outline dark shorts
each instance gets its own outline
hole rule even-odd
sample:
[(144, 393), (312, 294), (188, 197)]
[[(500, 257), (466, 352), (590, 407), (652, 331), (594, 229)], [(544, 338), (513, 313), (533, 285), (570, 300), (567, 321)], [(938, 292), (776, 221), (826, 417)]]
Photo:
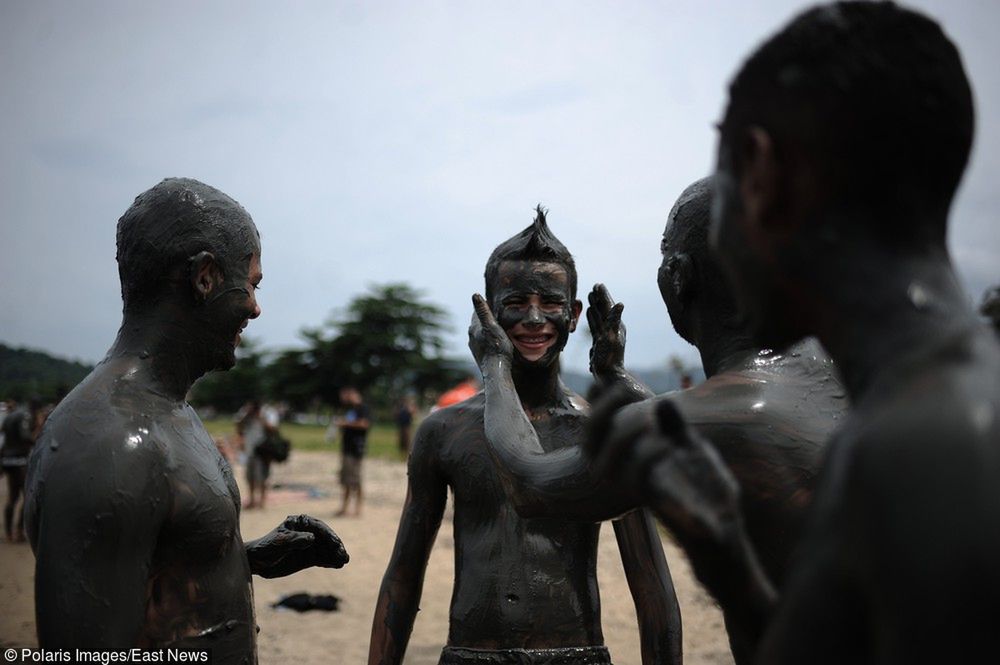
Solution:
[(361, 474), (362, 458), (351, 455), (342, 455), (342, 464), (340, 472), (340, 482), (344, 487), (353, 488), (361, 488)]
[(270, 462), (255, 454), (251, 454), (247, 461), (246, 473), (248, 482), (256, 485), (264, 483), (268, 478), (270, 474)]
[(603, 646), (595, 646), (547, 649), (516, 649), (488, 650), (446, 646), (442, 652), (438, 665), (465, 665), (469, 664), (490, 665), (612, 665), (608, 649)]

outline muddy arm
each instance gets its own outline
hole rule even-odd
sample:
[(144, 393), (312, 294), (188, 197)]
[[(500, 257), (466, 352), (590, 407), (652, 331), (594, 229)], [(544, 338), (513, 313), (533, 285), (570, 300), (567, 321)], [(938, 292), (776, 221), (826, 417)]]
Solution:
[(426, 566), (445, 508), (448, 484), (437, 466), (437, 446), (431, 431), (436, 425), (426, 420), (417, 432), (408, 465), (408, 489), (393, 551), (382, 582), (373, 619), (368, 665), (397, 665), (402, 662), (419, 606)]
[(680, 611), (670, 573), (656, 526), (650, 514), (644, 510), (637, 510), (614, 522), (614, 528), (629, 588), (634, 602), (639, 628), (643, 665), (680, 665), (682, 661), (682, 625)]
[(536, 517), (549, 516), (590, 521), (597, 521), (617, 517), (637, 506), (629, 498), (619, 496), (591, 471), (589, 460), (576, 445), (548, 452), (544, 451), (518, 397), (511, 371), (513, 349), (507, 335), (497, 323), (482, 297), (477, 295), (472, 298), (476, 311), (469, 331), (469, 346), (482, 371), (486, 400), (484, 423), (488, 450), (508, 497), (521, 517)]
[[(592, 437), (587, 444), (598, 468), (626, 485), (638, 487), (644, 501), (671, 532), (687, 554), (696, 576), (723, 608), (734, 656), (741, 665), (752, 662), (777, 601), (775, 590), (760, 564), (746, 532), (740, 506), (738, 485), (711, 444), (687, 427), (676, 408), (668, 399), (657, 403), (653, 420), (641, 432), (627, 436)], [(603, 422), (610, 421), (613, 403), (607, 403), (594, 410), (591, 425), (600, 430)]]

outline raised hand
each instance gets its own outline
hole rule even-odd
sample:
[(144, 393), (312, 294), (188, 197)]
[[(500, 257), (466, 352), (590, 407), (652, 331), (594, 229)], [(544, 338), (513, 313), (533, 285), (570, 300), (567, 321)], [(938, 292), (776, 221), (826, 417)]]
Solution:
[(677, 408), (669, 400), (662, 400), (655, 408), (655, 427), (645, 435), (663, 448), (664, 453), (652, 467), (646, 481), (644, 492), (649, 503), (680, 540), (691, 542), (722, 542), (730, 538), (740, 517), (738, 484), (716, 450), (710, 443), (687, 426)]
[(349, 556), (340, 539), (325, 523), (307, 515), (288, 516), (282, 524), (261, 538), (246, 544), (247, 555), (253, 573), (266, 578), (283, 577), (310, 567), (340, 568), (349, 561)]
[(607, 475), (623, 491), (634, 491), (641, 502), (651, 507), (682, 544), (701, 544), (709, 541), (720, 542), (729, 537), (739, 521), (739, 487), (712, 445), (689, 428), (674, 404), (664, 398), (658, 401), (651, 417), (625, 422), (614, 418), (616, 411), (630, 401), (626, 390), (614, 389), (592, 409), (587, 439), (585, 445), (598, 473)]
[(513, 357), (513, 346), (505, 331), (496, 321), (485, 300), (480, 294), (473, 294), (472, 300), (475, 311), (469, 329), (469, 348), (480, 367), (487, 357), (499, 357), (509, 359)]
[(588, 297), (589, 305), (586, 314), (593, 341), (590, 351), (590, 371), (597, 377), (606, 378), (624, 371), (624, 354), (626, 338), (626, 330), (620, 319), (624, 307), (623, 303), (615, 303), (606, 287), (602, 284), (596, 284)]

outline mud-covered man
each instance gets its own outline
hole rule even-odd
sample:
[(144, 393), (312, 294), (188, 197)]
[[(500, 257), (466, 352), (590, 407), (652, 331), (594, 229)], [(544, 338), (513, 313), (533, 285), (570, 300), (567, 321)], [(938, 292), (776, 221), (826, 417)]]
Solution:
[(829, 444), (805, 537), (785, 585), (777, 595), (761, 571), (745, 532), (735, 484), (710, 446), (686, 429), (675, 411), (661, 404), (648, 434), (604, 451), (618, 483), (635, 483), (688, 552), (704, 561), (697, 575), (727, 610), (738, 658), (759, 663), (930, 663), (987, 661), (996, 659), (996, 613), (1000, 592), (1000, 343), (972, 308), (956, 277), (946, 246), (949, 210), (970, 154), (974, 126), (972, 93), (958, 50), (933, 19), (890, 3), (847, 2), (811, 8), (754, 51), (735, 77), (720, 130), (712, 236), (759, 342), (781, 349), (810, 334), (816, 335), (836, 362), (853, 407)]
[(262, 539), (244, 543), (239, 532), (240, 496), (231, 469), (184, 397), (195, 380), (208, 371), (233, 367), (242, 328), (261, 313), (254, 294), (262, 278), (259, 234), (247, 211), (222, 192), (191, 179), (167, 179), (139, 196), (117, 223), (117, 257), (123, 297), (123, 323), (105, 359), (61, 403), (49, 418), (29, 463), (27, 518), (28, 535), (36, 557), (36, 616), (39, 644), (47, 648), (175, 647), (210, 650), (214, 663), (256, 663), (256, 635), (251, 574), (277, 578), (311, 566), (341, 567), (348, 557), (337, 536), (323, 523), (306, 516), (290, 517)]
[[(452, 598), (448, 642), (439, 662), (445, 665), (464, 663), (560, 663), (581, 665), (611, 663), (602, 635), (596, 573), (598, 525), (545, 518), (531, 520), (520, 518), (506, 495), (487, 451), (484, 427), (484, 395), (479, 395), (433, 414), (420, 425), (409, 460), (409, 487), (392, 556), (381, 587), (372, 630), (369, 665), (400, 664), (418, 611), (425, 566), (444, 511), (449, 486), (454, 495), (455, 586)], [(572, 256), (548, 229), (544, 212), (539, 208), (533, 224), (495, 249), (485, 268), (486, 298), (478, 306), (490, 308), (503, 327), (513, 363), (511, 384), (531, 425), (531, 433), (545, 450), (572, 448), (582, 442), (587, 415), (584, 401), (564, 387), (559, 376), (559, 357), (583, 307), (576, 297), (576, 272)], [(658, 536), (646, 514), (636, 511), (614, 525), (639, 620), (644, 664), (680, 662), (680, 627), (676, 601)]]

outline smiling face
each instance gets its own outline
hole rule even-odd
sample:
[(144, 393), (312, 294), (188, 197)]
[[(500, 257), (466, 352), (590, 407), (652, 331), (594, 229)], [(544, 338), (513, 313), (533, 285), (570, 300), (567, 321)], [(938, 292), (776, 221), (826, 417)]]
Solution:
[(569, 280), (566, 269), (557, 263), (532, 261), (504, 261), (500, 266), (497, 281), (492, 290), (493, 296), (491, 305), (497, 320), (513, 343), (518, 359), (533, 365), (547, 366), (555, 361), (567, 342), (569, 333), (575, 330), (582, 304), (571, 298)]

